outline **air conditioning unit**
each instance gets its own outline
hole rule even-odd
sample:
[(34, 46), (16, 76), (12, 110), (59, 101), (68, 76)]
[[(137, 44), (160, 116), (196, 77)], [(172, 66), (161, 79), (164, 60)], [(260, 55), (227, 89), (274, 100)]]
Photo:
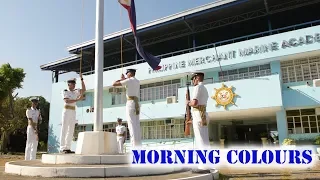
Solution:
[(320, 108), (317, 108), (315, 109), (316, 115), (320, 115)]
[(320, 87), (320, 79), (317, 79), (313, 80), (313, 86), (316, 87)]
[(177, 103), (177, 97), (175, 96), (171, 96), (166, 98), (167, 104)]

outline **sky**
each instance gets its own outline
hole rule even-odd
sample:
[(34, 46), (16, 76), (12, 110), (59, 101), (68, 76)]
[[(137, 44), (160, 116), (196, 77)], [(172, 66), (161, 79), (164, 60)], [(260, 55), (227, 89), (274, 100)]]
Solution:
[[(50, 102), (51, 96), (52, 75), (51, 71), (42, 71), (40, 68), (41, 65), (69, 56), (67, 47), (86, 41), (94, 39), (95, 35), (95, 0), (31, 0), (27, 1), (19, 0), (9, 0), (1, 2), (0, 10), (0, 21), (1, 25), (0, 32), (0, 65), (6, 63), (10, 63), (13, 68), (23, 68), (26, 74), (22, 89), (17, 90), (20, 97), (37, 96), (43, 96)], [(215, 1), (213, 0), (135, 0), (137, 21), (138, 25), (208, 3)], [(124, 9), (120, 7), (117, 0), (105, 0), (104, 15), (104, 35), (109, 34), (124, 29), (129, 28), (129, 22), (127, 13)], [(76, 73), (69, 73), (59, 77), (59, 81), (77, 77)], [(83, 29), (81, 28), (83, 22)]]

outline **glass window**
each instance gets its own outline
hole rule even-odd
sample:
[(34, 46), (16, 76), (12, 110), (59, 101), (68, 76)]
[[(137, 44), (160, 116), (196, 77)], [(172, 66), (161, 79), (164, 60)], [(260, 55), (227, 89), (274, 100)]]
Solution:
[(287, 117), (288, 130), (289, 134), (295, 133), (293, 134), (313, 133), (319, 133), (319, 126), (320, 126), (318, 122), (320, 120), (320, 116), (316, 116), (315, 113), (315, 109), (303, 109), (299, 110), (290, 110), (286, 111)]
[[(245, 68), (235, 69), (221, 72), (217, 73), (219, 74), (219, 80), (222, 81), (232, 81), (242, 79), (246, 79), (251, 78), (264, 76), (269, 75), (271, 74), (270, 65), (271, 64), (264, 64), (266, 65), (254, 66)], [(223, 77), (222, 75), (223, 73)]]
[(285, 61), (281, 62), (282, 78), (284, 83), (291, 82), (296, 82), (312, 80), (320, 78), (320, 70), (319, 72), (320, 64), (320, 56), (314, 56), (316, 57), (312, 57), (300, 59)]
[[(165, 99), (170, 96), (178, 96), (178, 89), (180, 86), (181, 80), (179, 79), (175, 79), (173, 80), (165, 81), (148, 84), (141, 85), (140, 88), (140, 101), (149, 101), (156, 100)], [(126, 101), (125, 88), (123, 88), (118, 91), (120, 92), (116, 94), (112, 94), (112, 105), (123, 104), (125, 104)]]
[(300, 111), (298, 110), (288, 110), (290, 111), (286, 111), (286, 115), (289, 116), (300, 116)]
[(259, 71), (259, 66), (252, 66), (254, 67), (249, 67), (249, 72)]
[(172, 120), (173, 124), (168, 125), (168, 124), (165, 123), (165, 120), (151, 121), (140, 123), (141, 124), (142, 134), (142, 138), (145, 139), (166, 139), (179, 138), (183, 138), (184, 136), (184, 121), (183, 119), (179, 120)]
[(304, 115), (315, 115), (315, 109), (301, 109), (301, 113), (302, 117)]

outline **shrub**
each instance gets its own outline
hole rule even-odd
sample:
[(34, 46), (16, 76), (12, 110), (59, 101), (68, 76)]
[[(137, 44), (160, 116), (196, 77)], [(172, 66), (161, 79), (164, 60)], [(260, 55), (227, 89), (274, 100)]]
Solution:
[(296, 144), (294, 139), (290, 139), (288, 138), (289, 139), (284, 139), (283, 143), (281, 144), (284, 145), (296, 145)]
[(317, 136), (314, 141), (315, 146), (316, 145), (320, 145), (320, 136)]

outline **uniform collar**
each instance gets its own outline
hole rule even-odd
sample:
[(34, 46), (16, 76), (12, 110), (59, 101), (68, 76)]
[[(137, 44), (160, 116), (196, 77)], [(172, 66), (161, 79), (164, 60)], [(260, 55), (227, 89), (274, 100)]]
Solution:
[(199, 82), (198, 85), (202, 85), (203, 83), (204, 82)]
[(37, 110), (38, 109), (32, 107), (29, 109), (33, 110)]

